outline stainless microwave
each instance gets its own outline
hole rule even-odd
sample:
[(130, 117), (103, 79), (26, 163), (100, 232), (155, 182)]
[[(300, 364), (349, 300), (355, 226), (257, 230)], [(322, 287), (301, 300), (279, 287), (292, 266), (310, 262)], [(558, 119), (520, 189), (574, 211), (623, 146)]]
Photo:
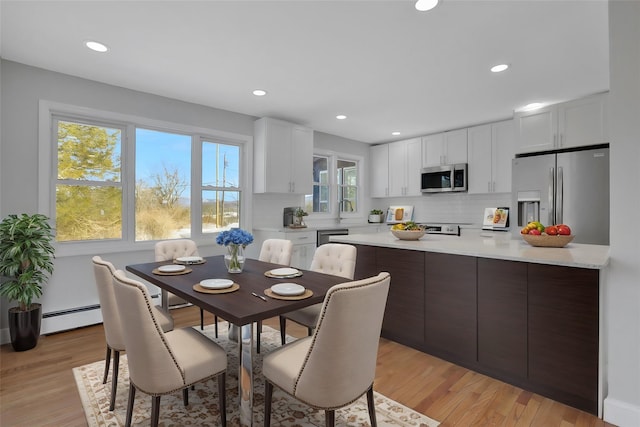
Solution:
[(456, 164), (436, 166), (423, 168), (421, 174), (421, 191), (424, 193), (449, 192), (463, 192), (467, 191), (467, 163)]

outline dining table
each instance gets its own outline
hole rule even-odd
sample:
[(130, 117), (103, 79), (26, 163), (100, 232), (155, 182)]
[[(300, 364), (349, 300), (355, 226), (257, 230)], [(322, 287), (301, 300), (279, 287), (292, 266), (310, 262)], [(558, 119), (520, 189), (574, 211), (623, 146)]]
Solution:
[[(127, 265), (126, 270), (160, 288), (162, 295), (162, 304), (166, 309), (167, 293), (170, 292), (182, 298), (186, 301), (226, 320), (237, 329), (237, 338), (239, 354), (238, 381), (240, 426), (253, 426), (253, 394), (254, 390), (253, 365), (253, 323), (322, 302), (329, 288), (336, 284), (343, 283), (349, 280), (342, 277), (307, 270), (297, 269), (300, 275), (296, 277), (273, 277), (269, 272), (286, 266), (246, 258), (242, 272), (238, 273), (228, 273), (224, 260), (224, 255), (201, 258), (200, 262), (187, 264), (182, 272), (163, 273), (157, 268), (174, 262), (155, 262)], [(294, 283), (304, 286), (306, 292), (298, 297), (283, 297), (271, 292), (271, 287), (279, 283)], [(235, 284), (227, 292), (215, 293), (208, 293), (199, 286), (200, 282), (209, 279), (229, 279)]]

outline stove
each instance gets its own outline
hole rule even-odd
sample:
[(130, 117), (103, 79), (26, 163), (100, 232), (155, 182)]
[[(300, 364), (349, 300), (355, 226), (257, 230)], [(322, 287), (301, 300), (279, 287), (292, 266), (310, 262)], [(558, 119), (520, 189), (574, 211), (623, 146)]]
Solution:
[(427, 234), (438, 234), (449, 235), (460, 236), (460, 226), (453, 224), (419, 224), (424, 227)]

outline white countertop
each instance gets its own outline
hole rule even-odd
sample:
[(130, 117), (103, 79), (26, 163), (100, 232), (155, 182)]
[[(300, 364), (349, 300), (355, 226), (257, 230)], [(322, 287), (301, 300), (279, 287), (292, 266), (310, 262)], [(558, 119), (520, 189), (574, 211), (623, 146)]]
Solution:
[(353, 234), (341, 236), (331, 236), (330, 241), (335, 242), (375, 246), (461, 255), (524, 262), (594, 269), (603, 269), (609, 262), (609, 246), (599, 245), (577, 244), (571, 243), (563, 248), (545, 248), (532, 246), (508, 232), (496, 232), (471, 229), (461, 229), (461, 236), (452, 236), (432, 234), (427, 234), (417, 241), (411, 241), (399, 240), (389, 232), (370, 234)]

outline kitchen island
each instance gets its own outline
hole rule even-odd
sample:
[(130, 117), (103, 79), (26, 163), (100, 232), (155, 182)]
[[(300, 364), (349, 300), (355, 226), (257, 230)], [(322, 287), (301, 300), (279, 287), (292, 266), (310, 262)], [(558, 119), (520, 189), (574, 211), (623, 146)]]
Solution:
[(602, 389), (601, 341), (600, 337), (601, 271), (608, 265), (609, 246), (575, 244), (571, 243), (564, 248), (545, 248), (533, 247), (508, 233), (463, 229), (460, 236), (426, 235), (418, 241), (400, 241), (389, 232), (373, 234), (356, 234), (332, 237), (330, 241), (353, 244), (357, 247), (356, 280), (388, 270), (392, 278), (382, 331), (384, 337), (594, 414), (601, 415)]

